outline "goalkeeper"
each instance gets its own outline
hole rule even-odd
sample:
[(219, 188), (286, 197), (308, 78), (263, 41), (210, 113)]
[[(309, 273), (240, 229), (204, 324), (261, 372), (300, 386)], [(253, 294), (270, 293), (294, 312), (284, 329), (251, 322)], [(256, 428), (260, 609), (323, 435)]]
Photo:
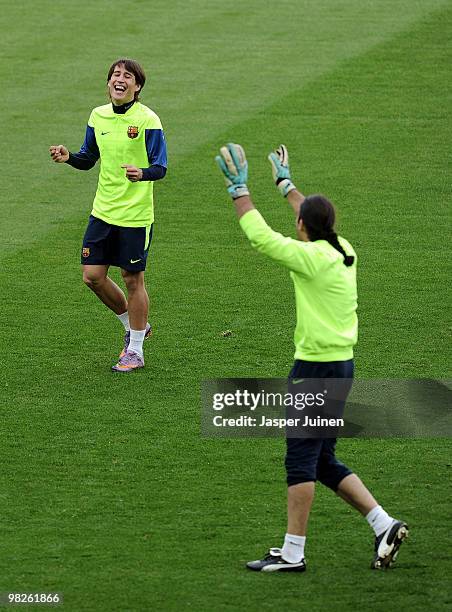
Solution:
[[(295, 214), (297, 239), (282, 236), (271, 229), (251, 201), (247, 185), (247, 163), (244, 151), (240, 145), (230, 144), (221, 148), (216, 160), (225, 178), (228, 191), (233, 200), (241, 227), (255, 248), (290, 270), (295, 289), (297, 321), (294, 337), (295, 345), (295, 361), (288, 380), (299, 378), (326, 378), (353, 379), (353, 348), (357, 340), (357, 321), (356, 254), (349, 242), (335, 233), (335, 211), (331, 202), (323, 195), (305, 196), (297, 190), (291, 179), (286, 146), (282, 145), (269, 155), (274, 181), (281, 194), (287, 199)], [(331, 489), (366, 518), (375, 535), (375, 552), (371, 567), (376, 569), (389, 567), (396, 558), (401, 544), (408, 534), (408, 526), (403, 522), (392, 518), (377, 502), (358, 477), (335, 457), (336, 439), (287, 438), (286, 466), (288, 491), (288, 516), (287, 531), (282, 548), (271, 548), (265, 558), (247, 563), (249, 569), (257, 571), (306, 571), (305, 548), (307, 526), (317, 480)]]

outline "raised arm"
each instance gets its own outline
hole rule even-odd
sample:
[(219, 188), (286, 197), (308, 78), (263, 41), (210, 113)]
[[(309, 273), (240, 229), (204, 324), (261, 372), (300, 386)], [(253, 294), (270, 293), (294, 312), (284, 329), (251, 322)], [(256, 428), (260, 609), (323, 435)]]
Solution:
[(248, 175), (248, 166), (245, 154), (241, 145), (230, 143), (226, 146), (221, 147), (219, 156), (214, 157), (217, 163), (224, 176), (228, 192), (232, 199), (239, 219), (248, 211), (256, 209), (250, 198), (248, 188), (246, 183)]
[[(232, 198), (242, 228), (254, 248), (290, 269), (301, 273), (307, 276), (312, 276), (314, 269), (312, 259), (304, 244), (297, 240), (281, 235), (270, 228), (255, 207), (250, 197), (247, 185), (248, 169), (246, 158), (243, 148), (239, 144), (230, 143), (220, 149), (220, 154), (215, 159), (224, 176), (228, 192)], [(296, 191), (294, 186), (291, 190), (293, 202), (299, 205), (304, 197)]]
[[(248, 166), (243, 148), (237, 144), (230, 143), (220, 148), (220, 155), (215, 158), (224, 175), (228, 191), (233, 200), (239, 219), (247, 212), (255, 208), (249, 196), (249, 192), (246, 184), (248, 173)], [(272, 167), (273, 178), (278, 189), (282, 195), (286, 197), (293, 210), (296, 217), (298, 218), (300, 206), (306, 197), (297, 190), (290, 177), (288, 150), (284, 144), (277, 149), (270, 153), (268, 157)]]
[(300, 210), (300, 207), (305, 198), (303, 194), (296, 189), (288, 192), (287, 199), (292, 208), (294, 212), (296, 217), (298, 218)]
[(304, 201), (305, 197), (301, 192), (297, 190), (291, 179), (289, 165), (289, 157), (286, 145), (281, 144), (277, 149), (269, 154), (268, 158), (272, 167), (273, 178), (278, 189), (283, 196), (286, 197), (296, 216), (298, 218), (301, 203)]

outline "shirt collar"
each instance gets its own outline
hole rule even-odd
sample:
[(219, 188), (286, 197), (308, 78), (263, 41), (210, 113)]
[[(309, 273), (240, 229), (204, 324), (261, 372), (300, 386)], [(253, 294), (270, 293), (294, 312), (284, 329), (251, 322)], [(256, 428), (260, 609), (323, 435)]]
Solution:
[(132, 100), (132, 101), (122, 105), (116, 106), (112, 103), (113, 112), (116, 114), (124, 114), (132, 107), (136, 100)]

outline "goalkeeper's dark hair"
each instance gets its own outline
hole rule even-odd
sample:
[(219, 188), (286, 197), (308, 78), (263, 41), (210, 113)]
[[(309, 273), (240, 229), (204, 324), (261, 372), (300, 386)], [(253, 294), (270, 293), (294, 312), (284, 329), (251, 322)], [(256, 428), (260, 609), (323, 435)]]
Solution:
[(144, 71), (140, 64), (136, 61), (132, 59), (126, 58), (120, 58), (114, 62), (110, 67), (108, 73), (107, 79), (107, 83), (111, 78), (113, 73), (116, 66), (120, 65), (124, 65), (125, 70), (131, 73), (135, 76), (136, 83), (140, 86), (140, 90), (134, 93), (134, 100), (137, 101), (139, 100), (139, 96), (145, 84), (146, 80), (146, 76)]
[(344, 258), (344, 265), (348, 267), (352, 265), (354, 261), (354, 256), (347, 255), (338, 240), (337, 234), (334, 230), (335, 218), (335, 210), (333, 204), (323, 195), (316, 194), (306, 197), (300, 206), (298, 220), (302, 220), (311, 241), (322, 240), (328, 241)]

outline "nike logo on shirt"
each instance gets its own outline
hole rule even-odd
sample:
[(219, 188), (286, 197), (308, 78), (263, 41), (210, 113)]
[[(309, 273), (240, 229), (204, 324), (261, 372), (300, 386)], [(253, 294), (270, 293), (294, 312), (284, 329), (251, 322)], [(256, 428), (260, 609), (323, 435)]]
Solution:
[(133, 260), (131, 258), (130, 263), (133, 264), (134, 264), (142, 260), (141, 259), (140, 257), (139, 259)]

